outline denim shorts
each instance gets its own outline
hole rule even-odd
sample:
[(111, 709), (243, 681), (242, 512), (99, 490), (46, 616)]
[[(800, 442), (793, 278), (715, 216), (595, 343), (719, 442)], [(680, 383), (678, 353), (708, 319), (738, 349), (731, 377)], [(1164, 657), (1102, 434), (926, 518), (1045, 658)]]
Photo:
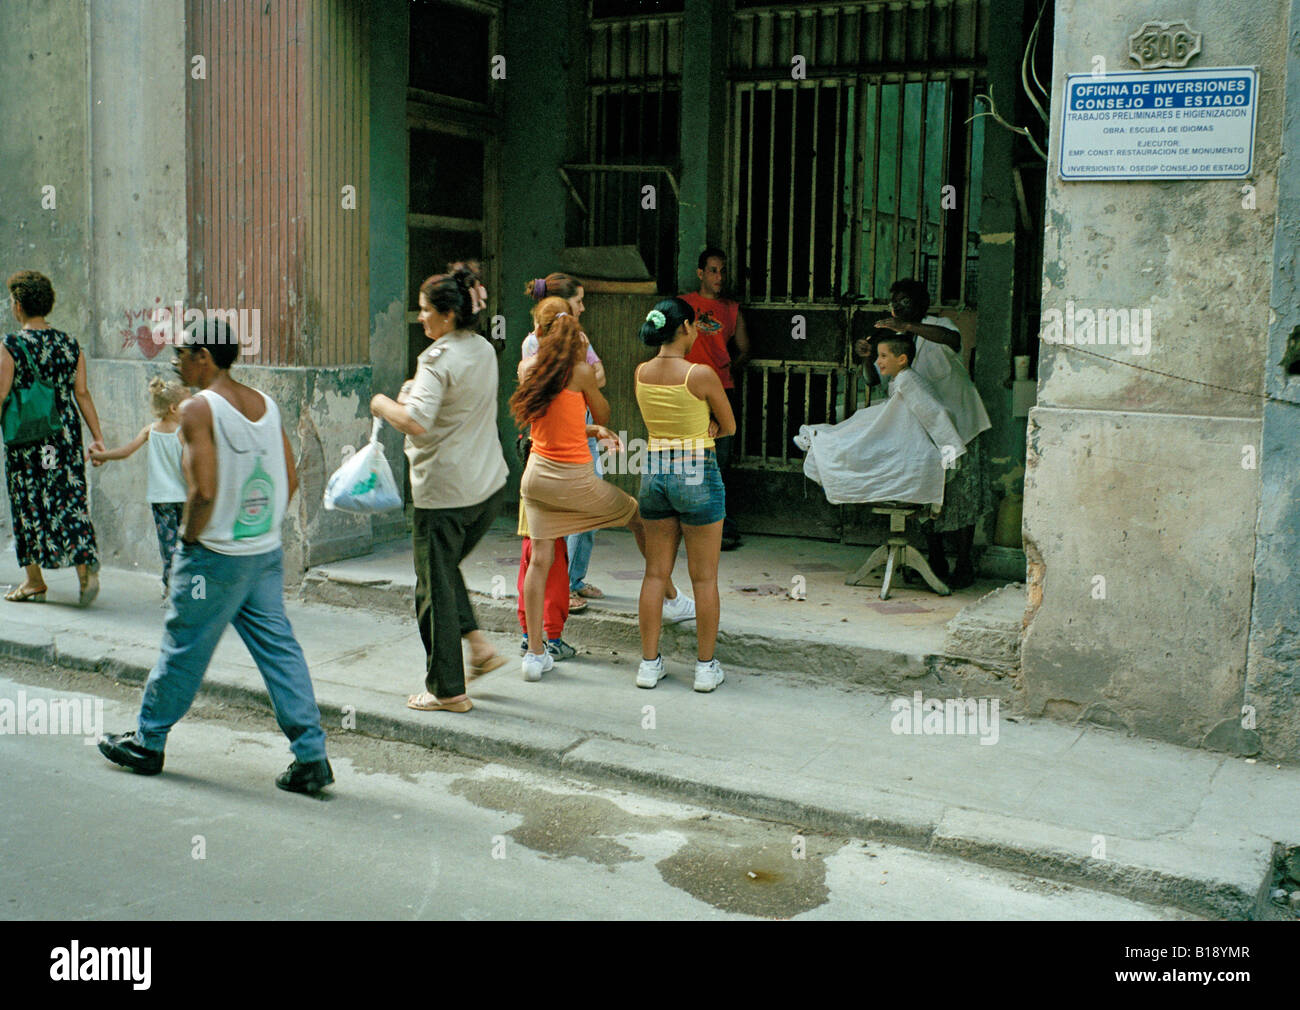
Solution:
[(668, 451), (647, 453), (647, 472), (642, 476), (638, 500), (641, 517), (649, 520), (678, 519), (686, 525), (698, 526), (709, 525), (723, 520), (726, 514), (724, 485), (719, 471), (715, 450), (704, 450), (702, 457), (694, 453), (682, 454)]

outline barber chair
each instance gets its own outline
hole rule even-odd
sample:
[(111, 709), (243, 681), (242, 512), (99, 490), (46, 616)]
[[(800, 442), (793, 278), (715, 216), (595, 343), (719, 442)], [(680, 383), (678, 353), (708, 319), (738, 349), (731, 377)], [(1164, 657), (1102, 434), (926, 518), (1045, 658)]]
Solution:
[(924, 556), (911, 544), (906, 534), (906, 521), (908, 517), (928, 509), (927, 505), (894, 502), (872, 506), (872, 513), (890, 516), (890, 534), (886, 542), (876, 548), (863, 565), (845, 580), (845, 585), (856, 586), (863, 585), (869, 576), (879, 567), (884, 566), (884, 574), (879, 596), (882, 601), (888, 599), (894, 572), (903, 565), (917, 571), (936, 594), (946, 596), (951, 594), (951, 589), (935, 575)]

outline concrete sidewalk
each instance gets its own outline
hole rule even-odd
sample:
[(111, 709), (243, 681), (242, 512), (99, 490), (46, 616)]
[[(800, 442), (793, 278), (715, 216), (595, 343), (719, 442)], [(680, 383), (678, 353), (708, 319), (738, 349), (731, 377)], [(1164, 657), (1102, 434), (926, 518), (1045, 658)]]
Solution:
[[(1018, 642), (1025, 609), (1025, 588), (987, 580), (946, 597), (905, 585), (897, 575), (888, 601), (879, 600), (880, 572), (868, 586), (848, 587), (843, 580), (861, 565), (873, 548), (785, 537), (747, 536), (743, 548), (721, 555), (719, 581), (722, 615), (716, 654), (721, 663), (797, 678), (798, 682), (869, 686), (892, 692), (919, 689), (937, 697), (993, 696), (1014, 709), (1018, 703)], [(564, 637), (576, 644), (627, 651), (640, 648), (636, 612), (644, 564), (629, 531), (599, 530), (587, 578), (607, 595), (571, 617)], [(413, 614), (415, 583), (409, 543), (395, 543), (364, 557), (312, 568), (300, 589), (304, 600), (392, 613), (404, 617)], [(520, 539), (515, 533), (515, 519), (501, 518), (461, 567), (484, 630), (513, 631), (519, 628), (516, 609)], [(693, 663), (696, 653), (694, 626), (666, 628), (661, 649), (666, 658)], [(683, 548), (673, 576), (680, 590), (693, 596)]]
[[(357, 607), (346, 608), (289, 600), (290, 616), (310, 662), (328, 733), (354, 731), (492, 759), (514, 759), (606, 783), (625, 784), (741, 813), (913, 846), (1222, 917), (1248, 917), (1260, 907), (1274, 844), (1300, 841), (1296, 808), (1300, 771), (1050, 722), (1027, 723), (1002, 715), (989, 744), (976, 735), (900, 735), (891, 694), (809, 677), (806, 671), (776, 675), (728, 665), (726, 682), (712, 695), (693, 693), (689, 664), (669, 660), (669, 678), (652, 691), (635, 688), (636, 651), (591, 646), (532, 685), (519, 676), (517, 631), (490, 637), (513, 661), (469, 687), (476, 707), (470, 714), (416, 713), (404, 707), (405, 696), (422, 688), (423, 656), (413, 619)], [(50, 572), (50, 603), (0, 605), (0, 653), (140, 681), (154, 662), (162, 621), (155, 575), (104, 569), (102, 594), (93, 608), (78, 610), (72, 572)], [(204, 690), (270, 710), (259, 676), (237, 636), (229, 631), (217, 651)], [(818, 625), (806, 654), (817, 656)], [(584, 640), (575, 616), (570, 639)], [(910, 705), (913, 688), (897, 693)]]

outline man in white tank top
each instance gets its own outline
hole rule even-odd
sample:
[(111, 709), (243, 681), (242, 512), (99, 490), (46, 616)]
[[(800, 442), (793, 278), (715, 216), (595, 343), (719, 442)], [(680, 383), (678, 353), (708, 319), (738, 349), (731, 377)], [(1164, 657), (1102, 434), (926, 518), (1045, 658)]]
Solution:
[(180, 546), (172, 574), (168, 613), (159, 657), (147, 681), (136, 731), (102, 738), (98, 747), (107, 758), (144, 775), (161, 772), (167, 734), (191, 706), (225, 626), (233, 623), (259, 668), (296, 760), (275, 782), (285, 790), (314, 794), (333, 782), (313, 687), (304, 657), (284, 611), (281, 523), (298, 482), (291, 451), (273, 399), (232, 379), (229, 371), (240, 349), (227, 325), (208, 318), (186, 332), (185, 343), (178, 347), (174, 365), (185, 383), (202, 389), (181, 407), (181, 432), (187, 499)]

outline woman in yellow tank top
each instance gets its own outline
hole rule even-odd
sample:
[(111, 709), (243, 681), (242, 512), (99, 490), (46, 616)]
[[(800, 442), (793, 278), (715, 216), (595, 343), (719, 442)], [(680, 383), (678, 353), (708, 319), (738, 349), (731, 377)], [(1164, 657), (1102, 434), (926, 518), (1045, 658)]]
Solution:
[(641, 327), (640, 336), (647, 345), (659, 348), (657, 356), (636, 369), (636, 395), (650, 438), (646, 472), (642, 475), (638, 503), (646, 531), (646, 572), (640, 597), (639, 620), (643, 657), (636, 679), (637, 687), (652, 688), (666, 675), (658, 646), (662, 624), (658, 602), (675, 564), (679, 542), (684, 538), (696, 605), (698, 659), (695, 668), (694, 690), (712, 692), (725, 678), (714, 654), (720, 611), (717, 576), (725, 511), (725, 493), (714, 449), (714, 437), (732, 435), (737, 430), (731, 407), (716, 371), (707, 366), (697, 366), (684, 360), (696, 338), (695, 309), (678, 297), (658, 302)]

